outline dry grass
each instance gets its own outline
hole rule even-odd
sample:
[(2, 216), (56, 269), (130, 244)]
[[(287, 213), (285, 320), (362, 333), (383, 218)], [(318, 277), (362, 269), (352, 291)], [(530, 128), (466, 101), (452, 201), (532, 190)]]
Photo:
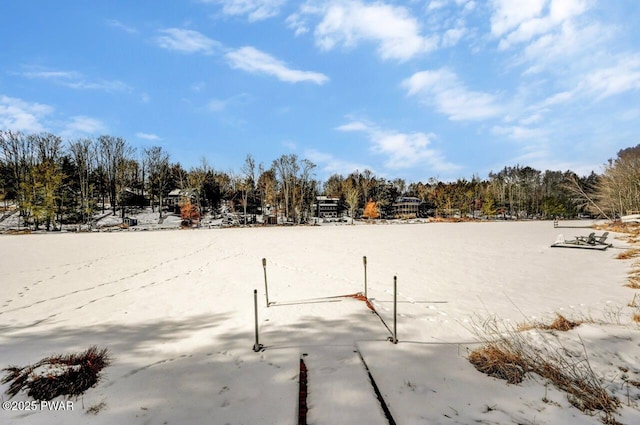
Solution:
[(430, 217), (427, 221), (434, 223), (454, 223), (467, 222), (478, 221), (480, 220), (476, 219), (465, 217)]
[(477, 370), (490, 376), (505, 380), (511, 384), (517, 384), (523, 381), (526, 374), (531, 371), (527, 369), (527, 365), (523, 358), (516, 353), (506, 350), (498, 344), (487, 344), (480, 348), (471, 352), (469, 356), (469, 361), (475, 366)]
[(631, 244), (635, 244), (640, 242), (640, 224), (636, 223), (629, 223), (616, 222), (600, 225), (596, 225), (592, 227), (596, 230), (602, 230), (624, 234), (625, 235), (618, 238), (625, 240)]
[(11, 235), (20, 235), (31, 234), (31, 230), (29, 229), (10, 229), (5, 232), (5, 233)]
[(556, 312), (556, 318), (553, 322), (549, 324), (541, 323), (527, 323), (518, 325), (517, 330), (520, 331), (524, 331), (534, 329), (566, 331), (571, 330), (585, 322), (583, 321), (572, 321), (568, 319), (564, 316)]
[[(629, 223), (615, 222), (602, 225), (594, 226), (595, 229), (602, 230), (606, 230), (626, 234), (625, 238), (627, 242), (633, 245), (640, 243), (640, 223)], [(627, 282), (624, 286), (634, 289), (640, 289), (640, 262), (635, 262), (631, 267), (627, 281)], [(631, 248), (615, 256), (617, 259), (626, 260), (640, 257), (640, 248)]]
[(635, 289), (640, 289), (640, 263), (636, 262), (632, 265), (632, 267), (628, 274), (627, 283), (623, 286), (626, 286)]
[(566, 392), (570, 403), (586, 413), (600, 412), (602, 421), (611, 424), (617, 423), (614, 417), (620, 402), (608, 393), (590, 366), (586, 352), (583, 358), (566, 356), (564, 350), (548, 342), (533, 341), (527, 334), (501, 324), (494, 318), (475, 328), (476, 335), (483, 343), (482, 347), (470, 353), (469, 360), (479, 371), (515, 384), (521, 382), (528, 373), (534, 373), (550, 381), (559, 389)]
[(640, 313), (634, 313), (632, 317), (633, 322), (638, 323), (640, 323)]
[(636, 223), (625, 223), (618, 221), (615, 222), (592, 226), (596, 230), (604, 230), (619, 233), (623, 233), (631, 236), (640, 237), (640, 224)]
[(630, 275), (627, 279), (627, 283), (624, 286), (634, 289), (640, 289), (640, 277), (636, 274), (632, 274), (634, 275)]
[(78, 396), (97, 384), (100, 379), (101, 370), (109, 365), (111, 360), (107, 349), (99, 349), (94, 346), (84, 352), (76, 354), (59, 355), (48, 357), (32, 365), (21, 367), (13, 366), (3, 369), (6, 373), (1, 382), (10, 384), (7, 394), (13, 397), (22, 390), (35, 400), (50, 400), (59, 396)]
[(631, 248), (621, 253), (616, 256), (617, 259), (625, 260), (640, 257), (640, 249), (638, 248)]

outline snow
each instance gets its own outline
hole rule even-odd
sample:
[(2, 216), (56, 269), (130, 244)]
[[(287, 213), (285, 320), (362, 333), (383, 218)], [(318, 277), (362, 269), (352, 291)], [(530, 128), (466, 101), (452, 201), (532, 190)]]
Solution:
[[(516, 386), (477, 372), (465, 357), (478, 345), (474, 330), (479, 318), (492, 316), (512, 325), (529, 321), (552, 321), (556, 313), (592, 321), (567, 332), (526, 331), (555, 341), (577, 356), (587, 349), (589, 364), (621, 402), (619, 422), (640, 423), (640, 389), (628, 383), (640, 380), (640, 329), (630, 318), (639, 309), (628, 306), (636, 292), (624, 285), (632, 261), (615, 259), (629, 244), (611, 234), (614, 246), (603, 252), (549, 248), (559, 233), (589, 234), (589, 229), (554, 229), (551, 222), (480, 223), (242, 228), (144, 232), (38, 234), (0, 237), (0, 253), (3, 281), (0, 296), (0, 368), (32, 364), (49, 355), (83, 351), (92, 345), (109, 348), (113, 360), (100, 383), (75, 402), (73, 411), (0, 411), (0, 424), (201, 424), (296, 424), (300, 357), (308, 367), (308, 422), (314, 424), (388, 423), (375, 394), (363, 358), (396, 424), (460, 424), (477, 423), (597, 424), (600, 418), (583, 414), (569, 403), (566, 395), (535, 375)], [(398, 281), (398, 345), (388, 341), (393, 327), (393, 276)], [(378, 314), (373, 313), (362, 300), (344, 296), (364, 291), (363, 258), (367, 256), (367, 293)], [(255, 353), (253, 289), (258, 289), (259, 338), (264, 350)], [(266, 306), (262, 258), (266, 258), (270, 307)], [(23, 393), (12, 400), (28, 400)]]

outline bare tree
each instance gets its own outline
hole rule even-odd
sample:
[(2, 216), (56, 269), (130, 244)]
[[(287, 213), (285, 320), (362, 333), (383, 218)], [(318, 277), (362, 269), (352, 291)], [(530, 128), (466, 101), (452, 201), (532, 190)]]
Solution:
[(324, 195), (331, 197), (339, 198), (343, 195), (342, 190), (342, 184), (344, 180), (343, 176), (339, 174), (333, 174), (328, 178), (324, 184)]
[(0, 145), (2, 156), (7, 168), (11, 174), (11, 179), (9, 192), (14, 192), (20, 213), (20, 217), (27, 218), (29, 212), (26, 204), (27, 194), (27, 189), (25, 184), (31, 175), (36, 161), (33, 139), (20, 132), (6, 131), (0, 131)]
[(54, 134), (48, 133), (43, 133), (32, 136), (37, 154), (37, 160), (36, 165), (33, 169), (32, 181), (33, 185), (32, 189), (35, 196), (33, 200), (33, 208), (37, 210), (37, 220), (43, 220), (47, 231), (51, 229), (51, 226), (54, 222), (60, 196), (60, 192), (62, 185), (63, 175), (60, 162), (62, 147), (62, 139)]
[(580, 182), (575, 174), (567, 175), (565, 181), (566, 181), (565, 188), (569, 191), (576, 196), (576, 200), (582, 201), (583, 205), (590, 205), (601, 214), (609, 220), (611, 220), (610, 216), (606, 214), (602, 208), (598, 204), (592, 195), (589, 194), (590, 190), (584, 188)]
[(162, 212), (163, 198), (170, 182), (170, 174), (169, 155), (159, 146), (153, 146), (144, 150), (145, 161), (147, 165), (149, 176), (148, 178), (150, 191), (152, 200), (152, 211), (154, 211), (154, 200), (157, 196), (159, 208), (159, 219), (162, 219)]
[(317, 192), (317, 184), (312, 178), (314, 168), (316, 167), (314, 163), (306, 159), (302, 159), (302, 166), (298, 180), (298, 189), (300, 194), (298, 203), (300, 212), (298, 216), (300, 224), (304, 218), (305, 222), (311, 214), (311, 208), (315, 199), (315, 196)]
[(598, 198), (603, 208), (609, 211), (613, 214), (623, 215), (640, 212), (640, 145), (624, 149), (619, 151), (616, 159), (609, 160), (604, 173), (601, 177), (598, 186)]
[(401, 196), (405, 193), (406, 187), (406, 183), (404, 179), (400, 178), (396, 178), (391, 182), (396, 189), (399, 195)]
[(249, 153), (245, 158), (245, 162), (242, 168), (242, 175), (240, 176), (239, 187), (241, 192), (243, 209), (244, 215), (244, 224), (247, 225), (247, 212), (248, 198), (251, 193), (253, 193), (255, 184), (255, 161)]
[(362, 174), (360, 180), (361, 191), (363, 196), (364, 202), (368, 201), (370, 197), (370, 191), (374, 188), (376, 184), (375, 177), (371, 170), (365, 169)]
[(107, 135), (103, 135), (98, 138), (98, 143), (100, 147), (99, 161), (104, 170), (107, 182), (109, 198), (113, 214), (116, 215), (117, 207), (119, 203), (119, 195), (123, 188), (125, 168), (125, 161), (133, 155), (133, 148), (127, 144), (126, 140), (120, 137), (115, 137)]
[(198, 214), (202, 214), (202, 197), (204, 190), (204, 186), (207, 179), (207, 174), (212, 170), (205, 158), (203, 156), (200, 166), (196, 167), (192, 167), (189, 171), (187, 175), (187, 183), (190, 189), (195, 191), (197, 210)]
[(351, 219), (351, 224), (354, 224), (355, 211), (357, 210), (359, 203), (359, 192), (357, 188), (352, 185), (348, 185), (345, 191), (345, 201), (349, 208), (349, 212)]
[(91, 189), (90, 178), (95, 168), (97, 155), (95, 149), (95, 144), (93, 140), (88, 138), (84, 138), (70, 143), (69, 150), (72, 160), (76, 167), (79, 186), (81, 214), (82, 222), (86, 223), (89, 221), (91, 213), (90, 198)]
[(273, 167), (280, 182), (284, 200), (285, 216), (288, 220), (291, 216), (291, 207), (292, 189), (295, 182), (295, 176), (297, 172), (297, 157), (294, 153), (290, 155), (284, 155), (273, 161)]
[(258, 179), (258, 185), (259, 189), (262, 194), (263, 204), (263, 216), (264, 214), (264, 206), (268, 205), (274, 208), (276, 217), (277, 217), (277, 185), (276, 172), (273, 167), (269, 169), (262, 171)]

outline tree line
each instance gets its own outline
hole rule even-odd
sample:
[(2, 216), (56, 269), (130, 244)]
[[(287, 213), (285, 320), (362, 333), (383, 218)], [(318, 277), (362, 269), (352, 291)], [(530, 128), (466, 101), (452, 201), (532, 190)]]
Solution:
[(126, 208), (149, 206), (163, 218), (163, 199), (174, 189), (188, 189), (194, 196), (195, 208), (199, 213), (217, 210), (223, 203), (235, 211), (242, 212), (245, 220), (251, 211), (267, 211), (295, 223), (306, 223), (313, 216), (316, 196), (321, 195), (338, 198), (347, 206), (352, 217), (372, 204), (380, 217), (391, 217), (394, 203), (399, 197), (416, 197), (429, 214), (515, 218), (574, 217), (579, 214), (593, 214), (609, 218), (640, 210), (640, 145), (622, 150), (604, 166), (604, 173), (579, 176), (571, 171), (542, 171), (519, 165), (504, 168), (482, 179), (477, 176), (446, 183), (433, 178), (425, 182), (407, 182), (401, 178), (389, 179), (375, 175), (369, 170), (356, 170), (347, 175), (333, 174), (325, 181), (316, 180), (315, 164), (294, 154), (282, 155), (266, 166), (248, 155), (239, 171), (214, 170), (205, 160), (186, 171), (179, 162), (172, 162), (169, 153), (159, 145), (137, 150), (122, 138), (108, 135), (65, 141), (51, 133), (28, 134), (3, 129), (0, 133), (0, 201), (16, 203), (23, 225), (50, 230), (62, 223), (90, 223), (97, 213), (125, 214)]

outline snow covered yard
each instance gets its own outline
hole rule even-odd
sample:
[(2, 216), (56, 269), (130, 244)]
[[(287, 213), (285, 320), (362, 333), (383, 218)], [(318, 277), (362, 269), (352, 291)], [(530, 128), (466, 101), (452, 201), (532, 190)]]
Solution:
[[(473, 330), (478, 317), (496, 316), (507, 323), (552, 320), (556, 313), (610, 324), (586, 324), (559, 335), (567, 349), (579, 352), (583, 340), (591, 365), (621, 402), (619, 422), (631, 424), (640, 422), (639, 390), (628, 382), (640, 381), (640, 329), (631, 321), (634, 290), (623, 286), (631, 263), (614, 258), (627, 244), (614, 239), (614, 247), (604, 252), (548, 248), (560, 232), (568, 238), (589, 233), (589, 229), (554, 229), (550, 222), (519, 222), (511, 223), (484, 223), (336, 226), (9, 236), (0, 236), (0, 255), (3, 273), (0, 297), (0, 368), (30, 364), (52, 354), (83, 351), (92, 345), (108, 348), (114, 359), (103, 380), (74, 403), (74, 410), (1, 411), (1, 422), (12, 424), (144, 424), (295, 424), (298, 420), (300, 358), (307, 367), (307, 419), (310, 424), (389, 423), (373, 388), (372, 378), (396, 424), (476, 423), (593, 424), (601, 422), (571, 406), (564, 394), (538, 377), (514, 386), (476, 371), (466, 358), (477, 342)], [(363, 301), (342, 296), (363, 291), (363, 255), (367, 256), (368, 295), (378, 314), (374, 314)], [(398, 277), (398, 345), (388, 342), (393, 321), (393, 275)], [(258, 289), (261, 352), (254, 352), (253, 289)], [(267, 259), (270, 308), (265, 305), (262, 257)], [(11, 401), (28, 400), (22, 393)]]

